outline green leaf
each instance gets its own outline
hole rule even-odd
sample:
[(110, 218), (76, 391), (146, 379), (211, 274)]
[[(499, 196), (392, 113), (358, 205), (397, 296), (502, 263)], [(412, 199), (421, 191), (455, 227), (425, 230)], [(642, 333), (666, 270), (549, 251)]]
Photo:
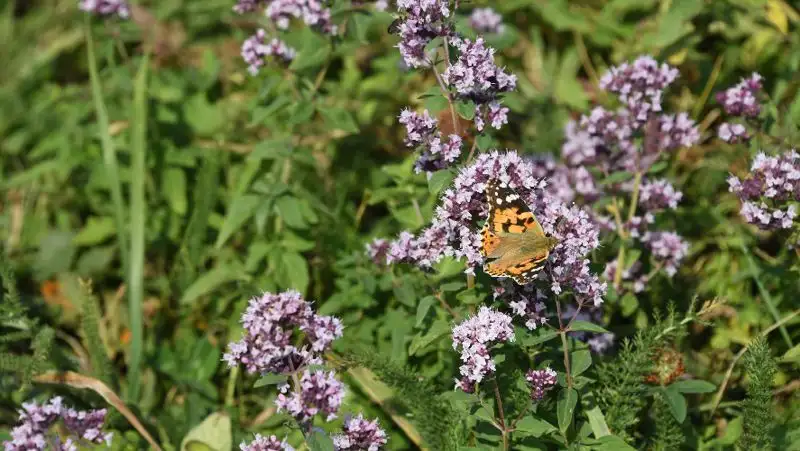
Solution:
[(190, 430), (181, 443), (181, 451), (198, 451), (202, 450), (225, 451), (232, 449), (232, 440), (231, 421), (229, 416), (221, 411), (210, 415), (201, 423)]
[(556, 99), (566, 104), (579, 110), (585, 109), (588, 105), (588, 97), (579, 80), (577, 75), (581, 67), (580, 59), (577, 52), (573, 47), (565, 51), (559, 70), (554, 82), (554, 92)]
[(786, 353), (781, 357), (781, 361), (785, 362), (789, 362), (800, 363), (800, 344), (798, 344), (786, 351)]
[(416, 318), (416, 326), (419, 327), (423, 322), (427, 314), (430, 309), (436, 302), (436, 298), (432, 296), (427, 296), (421, 299), (417, 307)]
[(592, 362), (591, 354), (589, 350), (583, 349), (585, 350), (577, 350), (572, 352), (571, 355), (572, 364), (571, 369), (573, 377), (577, 376), (581, 374), (585, 371), (591, 366)]
[(600, 451), (635, 451), (636, 449), (631, 446), (620, 437), (613, 435), (607, 435), (595, 440), (587, 441), (585, 444), (589, 446), (591, 450)]
[(224, 220), (215, 244), (215, 248), (221, 248), (229, 238), (253, 216), (257, 210), (258, 204), (262, 201), (261, 196), (244, 194), (235, 198), (231, 203)]
[(184, 103), (183, 111), (186, 121), (192, 128), (198, 136), (209, 137), (213, 137), (226, 124), (222, 108), (215, 104), (212, 104), (207, 100), (205, 92), (194, 95)]
[(311, 451), (334, 451), (334, 445), (332, 439), (325, 433), (318, 430), (314, 430), (307, 438), (307, 443)]
[(604, 185), (619, 183), (629, 180), (633, 178), (633, 174), (629, 172), (625, 171), (619, 171), (621, 172), (616, 172), (607, 177), (600, 182), (603, 186)]
[(307, 43), (297, 55), (288, 68), (293, 71), (298, 71), (321, 66), (327, 60), (330, 53), (330, 47), (326, 41), (312, 35), (311, 39), (303, 40)]
[(263, 375), (257, 380), (253, 386), (255, 388), (257, 388), (269, 385), (276, 385), (281, 384), (287, 381), (287, 376), (282, 374), (267, 373)]
[(662, 388), (662, 393), (666, 402), (670, 408), (671, 412), (678, 423), (683, 423), (686, 417), (687, 411), (687, 403), (683, 395), (676, 389), (671, 386), (670, 387)]
[(706, 381), (693, 379), (695, 380), (679, 380), (671, 384), (669, 387), (681, 393), (706, 393), (713, 392), (717, 387), (713, 384)]
[(456, 175), (456, 172), (452, 170), (443, 170), (434, 172), (432, 176), (428, 180), (429, 193), (433, 194), (439, 194), (443, 189), (451, 184)]
[(668, 167), (668, 163), (664, 161), (661, 161), (654, 164), (649, 168), (648, 173), (657, 173), (662, 171)]
[(359, 128), (349, 111), (342, 108), (334, 107), (327, 108), (321, 107), (318, 109), (324, 118), (327, 125), (330, 130), (341, 130), (347, 133), (352, 134), (359, 132)]
[(495, 416), (493, 412), (489, 407), (485, 406), (481, 406), (474, 412), (474, 416), (492, 423), (495, 421)]
[(639, 305), (638, 299), (632, 292), (627, 292), (620, 301), (621, 308), (623, 316), (629, 317), (635, 312)]
[(418, 351), (421, 351), (441, 338), (449, 334), (451, 330), (449, 322), (442, 320), (436, 320), (426, 334), (422, 336), (415, 336), (410, 344), (408, 354), (411, 355), (416, 355)]
[(308, 265), (303, 256), (295, 252), (286, 251), (281, 255), (281, 259), (285, 273), (289, 280), (289, 285), (302, 293), (306, 291), (308, 287), (310, 279)]
[(535, 335), (521, 334), (517, 334), (524, 337), (525, 337), (522, 341), (524, 345), (529, 346), (534, 346), (548, 341), (558, 337), (559, 333), (552, 329), (538, 328), (539, 333)]
[(458, 115), (467, 120), (473, 120), (475, 112), (475, 106), (472, 102), (464, 101), (459, 101), (455, 104), (455, 108)]
[(458, 291), (465, 287), (465, 283), (458, 281), (456, 282), (451, 282), (440, 285), (439, 289), (443, 292), (449, 292)]
[(186, 172), (181, 168), (174, 167), (165, 169), (163, 177), (162, 190), (164, 197), (172, 210), (179, 215), (183, 216), (188, 211), (187, 185)]
[(591, 409), (586, 410), (586, 415), (595, 438), (599, 438), (610, 435), (610, 431), (607, 425), (604, 414), (598, 406), (596, 406)]
[(299, 199), (292, 196), (281, 196), (276, 202), (276, 209), (281, 218), (289, 227), (299, 229), (304, 229), (308, 227), (308, 224), (303, 216), (300, 205)]
[(39, 240), (39, 249), (37, 253), (34, 265), (34, 270), (37, 277), (41, 280), (47, 279), (56, 274), (68, 271), (71, 266), (76, 251), (72, 241), (74, 236), (71, 233), (54, 231), (47, 234)]
[(416, 303), (416, 294), (414, 289), (410, 281), (406, 278), (404, 279), (393, 288), (394, 295), (397, 300), (409, 307), (414, 307)]
[(526, 416), (517, 423), (515, 430), (529, 436), (537, 437), (554, 432), (557, 430), (553, 425), (541, 419), (531, 416)]
[(578, 399), (578, 392), (573, 388), (565, 388), (561, 390), (557, 403), (557, 414), (559, 430), (561, 431), (562, 435), (566, 435), (566, 433), (573, 420), (574, 413)]
[(80, 246), (91, 246), (99, 244), (103, 242), (116, 233), (114, 218), (90, 216), (82, 229), (72, 239), (73, 244)]
[(229, 266), (221, 266), (213, 269), (201, 276), (190, 285), (186, 290), (180, 300), (180, 304), (188, 304), (194, 301), (200, 297), (209, 293), (226, 283), (238, 280), (246, 280), (250, 278), (243, 271), (235, 269)]
[(294, 150), (291, 138), (283, 136), (262, 141), (257, 144), (252, 153), (247, 157), (250, 159), (261, 159), (272, 160), (288, 158)]
[(574, 320), (569, 329), (571, 331), (585, 331), (599, 333), (608, 333), (610, 332), (603, 327), (587, 321), (579, 320)]
[(495, 141), (492, 135), (488, 134), (482, 134), (477, 137), (477, 141), (478, 149), (482, 151), (485, 151), (495, 146)]
[(314, 103), (310, 101), (301, 99), (289, 107), (289, 117), (285, 124), (290, 127), (310, 121), (316, 111), (316, 107)]

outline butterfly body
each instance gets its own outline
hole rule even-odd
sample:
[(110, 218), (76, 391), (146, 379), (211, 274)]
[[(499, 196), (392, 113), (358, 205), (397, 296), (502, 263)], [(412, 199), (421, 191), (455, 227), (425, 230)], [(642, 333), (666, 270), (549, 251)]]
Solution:
[(489, 208), (489, 216), (481, 232), (481, 253), (487, 260), (483, 270), (495, 277), (510, 277), (520, 284), (527, 284), (534, 280), (539, 271), (543, 268), (550, 253), (558, 244), (558, 240), (544, 231), (532, 212), (518, 194), (508, 186), (496, 180), (491, 180), (487, 183), (486, 192)]

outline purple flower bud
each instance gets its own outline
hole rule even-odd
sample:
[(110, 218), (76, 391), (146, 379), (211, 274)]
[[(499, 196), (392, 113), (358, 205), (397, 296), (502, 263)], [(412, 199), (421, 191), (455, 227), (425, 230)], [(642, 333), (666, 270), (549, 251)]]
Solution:
[(280, 440), (274, 435), (267, 437), (256, 433), (254, 440), (248, 444), (243, 441), (240, 445), (240, 451), (294, 451), (294, 448), (287, 443), (286, 440)]
[(650, 114), (661, 112), (661, 101), (664, 89), (678, 77), (678, 70), (666, 64), (659, 65), (651, 56), (640, 56), (632, 64), (624, 63), (619, 66), (611, 68), (600, 80), (600, 87), (611, 92), (618, 94), (620, 99), (630, 110), (633, 118), (641, 122), (646, 122)]
[(757, 73), (753, 73), (750, 78), (746, 79), (743, 78), (740, 83), (724, 91), (717, 94), (716, 99), (722, 105), (728, 115), (735, 116), (756, 117), (760, 114), (761, 107), (756, 96), (762, 88), (762, 79), (761, 75)]
[[(246, 333), (240, 341), (229, 344), (229, 352), (222, 358), (231, 366), (242, 364), (249, 373), (294, 373), (306, 365), (321, 363), (319, 355), (329, 348), (332, 341), (342, 336), (342, 325), (338, 318), (317, 315), (297, 291), (288, 291), (280, 294), (266, 293), (251, 300), (241, 320)], [(298, 342), (298, 331), (304, 332), (303, 347)]]
[(667, 274), (671, 277), (677, 272), (677, 268), (688, 253), (688, 244), (677, 234), (673, 232), (647, 232), (642, 239), (642, 240), (649, 248), (654, 258), (662, 264)]
[(762, 152), (757, 155), (752, 164), (750, 173), (743, 181), (732, 175), (728, 180), (730, 191), (737, 194), (743, 203), (740, 213), (747, 222), (754, 224), (765, 230), (791, 228), (796, 214), (795, 205), (786, 205), (792, 201), (800, 201), (800, 155), (793, 150), (778, 156), (768, 156)]
[(646, 210), (655, 211), (661, 210), (666, 208), (675, 209), (683, 196), (680, 191), (676, 191), (672, 185), (667, 180), (661, 179), (660, 180), (646, 181), (641, 185), (639, 196), (639, 205)]
[(327, 422), (335, 419), (344, 397), (345, 392), (344, 385), (336, 379), (334, 371), (327, 372), (319, 370), (312, 372), (305, 370), (300, 380), (299, 387), (295, 387), (295, 391), (291, 391), (289, 384), (285, 384), (280, 387), (280, 392), (275, 402), (278, 412), (285, 411), (299, 422), (304, 423), (309, 421), (316, 415), (321, 413)]
[(486, 376), (495, 371), (495, 365), (489, 352), (489, 347), (495, 343), (515, 340), (512, 325), (512, 317), (482, 305), (478, 313), (454, 327), (452, 332), (454, 349), (461, 348), (461, 360), (460, 373), (467, 380), (478, 384)]
[(125, 19), (129, 18), (130, 12), (127, 1), (123, 0), (79, 0), (79, 9), (80, 9), (86, 12), (100, 16), (105, 16), (116, 15), (120, 18)]
[(507, 303), (514, 314), (525, 320), (525, 326), (530, 330), (534, 330), (547, 323), (546, 310), (546, 306), (544, 302), (547, 298), (546, 294), (542, 291), (531, 285), (520, 286), (508, 280), (502, 280), (501, 285), (494, 287), (494, 298)]
[(452, 27), (448, 20), (451, 14), (448, 0), (397, 0), (398, 11), (405, 17), (399, 27), (400, 40), (398, 47), (403, 58), (407, 65), (414, 68), (427, 66), (431, 63), (425, 54), (425, 47), (433, 39), (440, 36), (448, 36), (452, 34)]
[(405, 126), (407, 131), (405, 142), (408, 147), (422, 147), (420, 156), (415, 164), (415, 172), (419, 173), (424, 171), (429, 173), (446, 168), (452, 165), (460, 155), (462, 150), (462, 139), (459, 135), (451, 134), (446, 142), (443, 142), (442, 135), (438, 128), (436, 119), (432, 118), (426, 109), (421, 115), (404, 108), (399, 118), (399, 122)]
[(337, 33), (337, 26), (331, 22), (331, 10), (323, 6), (323, 3), (319, 0), (272, 0), (268, 5), (266, 9), (266, 15), (275, 23), (278, 28), (283, 30), (288, 29), (291, 18), (301, 19), (309, 26), (316, 29), (325, 34), (334, 35)]
[(103, 409), (88, 411), (77, 411), (71, 408), (63, 409), (62, 416), (64, 423), (71, 433), (82, 439), (95, 444), (106, 444), (110, 445), (112, 437), (112, 433), (103, 433), (102, 428), (105, 422), (107, 410)]
[(380, 427), (377, 419), (368, 422), (360, 413), (357, 417), (346, 418), (344, 423), (343, 434), (333, 436), (334, 447), (338, 451), (379, 451), (388, 441), (385, 431)]
[(11, 440), (3, 442), (5, 451), (28, 451), (49, 449), (49, 444), (61, 442), (57, 435), (47, 436), (48, 429), (60, 418), (72, 436), (68, 437), (59, 449), (68, 450), (76, 450), (74, 439), (78, 439), (97, 444), (104, 444), (111, 445), (112, 433), (104, 433), (102, 429), (105, 421), (106, 409), (87, 411), (78, 411), (64, 406), (60, 397), (55, 397), (40, 406), (36, 402), (24, 403), (21, 410), (17, 426), (11, 432)]
[(470, 99), (477, 103), (485, 103), (495, 100), (499, 94), (516, 89), (516, 76), (505, 72), (494, 63), (494, 48), (484, 46), (484, 39), (480, 37), (473, 42), (468, 39), (455, 38), (452, 42), (455, 48), (459, 50), (460, 54), (456, 62), (447, 68), (442, 76), (446, 84), (457, 92), (459, 96)]
[(272, 56), (285, 62), (289, 62), (294, 59), (296, 53), (295, 50), (289, 47), (283, 42), (276, 38), (266, 42), (267, 38), (266, 33), (263, 29), (259, 29), (256, 34), (245, 40), (242, 45), (241, 52), (242, 57), (248, 65), (248, 70), (252, 75), (256, 75), (261, 67), (266, 64), (267, 57)]
[(237, 4), (232, 9), (237, 13), (242, 14), (254, 11), (266, 5), (269, 0), (237, 0)]
[(741, 124), (735, 123), (731, 124), (726, 122), (720, 125), (718, 129), (718, 137), (724, 141), (732, 144), (747, 141), (750, 137), (747, 133), (745, 126)]
[(503, 106), (498, 101), (493, 101), (488, 104), (488, 109), (482, 104), (476, 104), (474, 119), (474, 122), (478, 131), (483, 131), (486, 122), (488, 121), (492, 127), (499, 130), (504, 125), (508, 123), (508, 116), (509, 108)]
[(547, 392), (554, 387), (557, 381), (557, 373), (549, 367), (541, 370), (529, 370), (526, 375), (526, 379), (528, 382), (531, 389), (531, 399), (536, 402), (541, 401)]
[(476, 31), (480, 33), (500, 34), (505, 30), (502, 21), (502, 16), (490, 8), (475, 8), (470, 15), (470, 26)]
[(375, 264), (382, 265), (387, 264), (387, 258), (390, 247), (390, 244), (387, 240), (378, 238), (374, 240), (366, 245), (367, 252), (369, 256)]
[(428, 143), (432, 138), (438, 134), (437, 120), (430, 116), (429, 112), (425, 109), (421, 114), (410, 111), (407, 107), (401, 111), (398, 121), (406, 127), (406, 137), (405, 142), (408, 147), (413, 147), (419, 145)]

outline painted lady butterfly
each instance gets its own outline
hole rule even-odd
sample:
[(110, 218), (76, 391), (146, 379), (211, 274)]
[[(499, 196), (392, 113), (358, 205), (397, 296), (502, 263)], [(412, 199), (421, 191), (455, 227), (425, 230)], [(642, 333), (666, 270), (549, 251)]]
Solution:
[(546, 234), (535, 216), (518, 194), (510, 187), (492, 178), (487, 184), (486, 191), (489, 208), (488, 218), (481, 232), (481, 240), (480, 253), (488, 260), (484, 267), (485, 272), (495, 277), (511, 277), (516, 283), (523, 285), (533, 281), (546, 262), (553, 248), (558, 244), (558, 240), (550, 234)]

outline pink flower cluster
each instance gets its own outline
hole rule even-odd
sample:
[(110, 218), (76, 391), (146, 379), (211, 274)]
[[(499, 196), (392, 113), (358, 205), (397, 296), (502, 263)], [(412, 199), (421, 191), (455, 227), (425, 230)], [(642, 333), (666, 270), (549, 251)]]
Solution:
[[(111, 445), (112, 433), (104, 433), (102, 430), (107, 413), (106, 409), (87, 411), (79, 411), (65, 406), (60, 397), (55, 397), (40, 405), (34, 402), (23, 403), (17, 426), (11, 432), (11, 440), (3, 442), (5, 451), (28, 451), (48, 449), (49, 445), (55, 444), (60, 451), (78, 451), (76, 440), (98, 445), (102, 444)], [(48, 436), (48, 429), (60, 418), (71, 435), (62, 443), (60, 438), (55, 434)]]
[(421, 154), (415, 164), (415, 171), (419, 173), (424, 171), (429, 173), (446, 168), (453, 164), (461, 154), (462, 144), (462, 139), (459, 135), (451, 134), (445, 142), (442, 135), (437, 126), (437, 120), (431, 117), (428, 111), (424, 110), (422, 114), (412, 112), (408, 109), (403, 109), (398, 121), (406, 127), (407, 134), (405, 142), (408, 147), (422, 148)]
[[(723, 107), (727, 115), (742, 118), (746, 121), (750, 121), (758, 117), (761, 111), (761, 104), (758, 99), (759, 93), (762, 89), (763, 76), (754, 72), (749, 78), (743, 79), (736, 85), (716, 95), (716, 99)], [(750, 136), (744, 124), (723, 122), (717, 129), (717, 136), (725, 142), (733, 143), (745, 142), (749, 140)]]
[(125, 19), (129, 18), (130, 14), (130, 10), (127, 1), (123, 0), (80, 0), (78, 5), (80, 9), (86, 12), (100, 16), (107, 16), (116, 15), (120, 18)]
[[(249, 373), (295, 373), (307, 365), (321, 363), (320, 354), (328, 349), (333, 341), (342, 336), (342, 325), (340, 320), (334, 317), (317, 315), (306, 300), (296, 291), (288, 291), (278, 294), (266, 293), (251, 300), (241, 320), (246, 333), (240, 341), (229, 344), (228, 351), (223, 357), (230, 367), (240, 364), (244, 365)], [(298, 344), (301, 331), (303, 335), (302, 345)]]
[(241, 54), (246, 63), (249, 65), (248, 70), (252, 75), (256, 75), (260, 69), (265, 65), (268, 57), (273, 57), (287, 63), (293, 60), (296, 54), (295, 50), (291, 48), (282, 41), (276, 38), (272, 38), (268, 43), (266, 32), (262, 29), (258, 29), (256, 34), (245, 40), (241, 49)]
[(343, 429), (343, 433), (332, 437), (336, 451), (379, 451), (387, 443), (388, 439), (386, 433), (380, 426), (377, 419), (370, 421), (364, 418), (361, 413), (356, 417), (350, 417), (345, 419)]
[(529, 370), (526, 375), (526, 380), (528, 381), (531, 391), (531, 399), (536, 402), (541, 401), (547, 392), (554, 387), (557, 381), (557, 373), (549, 367), (542, 370)]
[(489, 347), (495, 343), (515, 340), (511, 317), (483, 305), (478, 313), (454, 327), (452, 331), (453, 343), (453, 348), (457, 350), (461, 347), (461, 361), (460, 372), (462, 376), (462, 380), (456, 380), (456, 387), (468, 392), (474, 390), (474, 384), (480, 383), (485, 377), (495, 371), (495, 365), (489, 352)]
[(322, 414), (327, 422), (335, 419), (345, 394), (344, 385), (336, 379), (334, 371), (327, 372), (322, 370), (310, 371), (305, 369), (298, 384), (293, 391), (289, 384), (281, 384), (280, 392), (275, 402), (278, 412), (286, 412), (302, 423), (309, 422), (316, 414)]
[(475, 8), (470, 15), (470, 25), (472, 29), (478, 32), (493, 34), (499, 34), (503, 32), (504, 28), (502, 16), (496, 12), (491, 8)]
[(792, 227), (794, 219), (797, 214), (796, 207), (792, 202), (800, 202), (800, 156), (794, 149), (781, 155), (775, 156), (768, 156), (764, 153), (759, 153), (752, 162), (750, 173), (745, 179), (741, 179), (732, 175), (728, 180), (730, 191), (738, 195), (743, 203), (740, 212), (747, 222), (754, 224), (763, 230), (778, 229), (788, 229)]
[(254, 440), (249, 443), (242, 442), (240, 445), (240, 451), (294, 451), (294, 448), (287, 443), (286, 440), (280, 440), (274, 435), (267, 437), (260, 434), (256, 434)]
[(272, 0), (268, 5), (266, 9), (266, 14), (275, 24), (279, 29), (284, 30), (288, 29), (290, 22), (292, 18), (303, 20), (305, 24), (325, 34), (336, 35), (338, 28), (331, 20), (331, 9), (323, 6), (323, 2), (319, 0)]
[[(337, 27), (332, 21), (330, 8), (325, 7), (323, 0), (238, 0), (233, 9), (237, 13), (242, 14), (264, 9), (266, 16), (274, 23), (276, 28), (280, 30), (287, 30), (292, 19), (302, 19), (305, 24), (324, 34), (333, 35), (337, 34)], [(296, 51), (277, 37), (269, 37), (263, 29), (259, 29), (256, 33), (242, 43), (241, 54), (248, 66), (248, 70), (252, 75), (256, 75), (270, 57), (283, 63), (291, 62), (296, 57)]]
[(600, 88), (619, 95), (620, 100), (626, 105), (635, 121), (645, 122), (652, 114), (662, 111), (661, 103), (664, 89), (678, 77), (678, 71), (665, 63), (659, 65), (655, 59), (649, 56), (638, 57), (632, 64), (624, 63), (619, 66), (611, 68), (600, 80)]
[(415, 68), (429, 66), (431, 62), (425, 53), (425, 47), (436, 37), (449, 36), (453, 34), (453, 26), (450, 20), (451, 14), (448, 0), (397, 0), (397, 8), (403, 19), (399, 26), (400, 41), (398, 47), (405, 63), (410, 67)]
[(736, 85), (724, 91), (717, 94), (716, 99), (723, 107), (727, 115), (734, 116), (757, 117), (761, 110), (761, 106), (757, 98), (758, 94), (762, 88), (762, 83), (763, 77), (757, 73), (753, 73), (750, 78), (743, 79)]

